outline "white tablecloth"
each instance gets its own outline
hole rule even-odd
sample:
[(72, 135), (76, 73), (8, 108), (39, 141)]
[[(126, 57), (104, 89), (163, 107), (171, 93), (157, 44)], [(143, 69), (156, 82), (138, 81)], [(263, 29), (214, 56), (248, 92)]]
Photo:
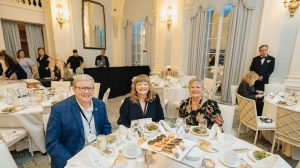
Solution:
[(26, 129), (32, 138), (33, 143), (38, 147), (38, 150), (44, 153), (46, 152), (45, 147), (45, 138), (43, 128), (43, 123), (41, 115), (43, 111), (43, 107), (41, 106), (33, 106), (14, 113), (8, 113), (10, 114), (0, 112), (0, 127), (21, 127)]
[[(170, 167), (175, 168), (196, 167), (200, 167), (202, 160), (192, 161), (184, 159), (179, 162), (164, 156), (160, 154), (152, 154), (153, 160), (149, 167), (152, 168), (164, 168)], [(91, 151), (91, 146), (87, 146), (73, 157), (69, 160), (66, 167), (96, 167), (91, 164), (92, 161), (88, 153), (90, 149)], [(220, 158), (224, 153), (224, 146), (220, 145), (220, 144), (217, 140), (213, 140), (209, 142), (211, 142), (215, 148), (221, 150), (217, 153), (211, 153), (205, 152), (201, 150), (202, 156), (212, 159), (215, 163), (215, 167), (217, 168), (228, 167), (220, 162)], [(232, 144), (231, 148), (234, 149), (241, 148), (258, 149), (257, 147), (242, 140), (236, 138)], [(140, 160), (143, 155), (136, 159), (126, 159), (124, 166), (126, 168), (132, 168), (136, 167), (136, 163), (139, 158)], [(251, 160), (248, 155), (248, 151), (244, 153), (240, 153), (239, 156), (240, 157), (247, 161), (246, 162), (250, 164), (254, 164), (254, 161)], [(290, 167), (280, 156), (276, 166), (281, 168), (283, 167), (287, 168)], [(198, 137), (191, 135), (187, 135), (187, 138), (191, 140), (193, 139), (197, 141)], [(99, 152), (95, 147), (92, 152)], [(85, 148), (89, 148), (88, 150)]]
[[(274, 103), (270, 97), (265, 97), (264, 102), (263, 112), (263, 116), (265, 116), (273, 119), (274, 122), (276, 122), (276, 116), (278, 104)], [(296, 160), (300, 160), (300, 148), (294, 147), (293, 147), (290, 145), (285, 143), (281, 143), (282, 147), (282, 148), (281, 152), (286, 155), (286, 156), (291, 157)], [(273, 143), (274, 133), (275, 132), (269, 131), (262, 131), (262, 134), (265, 138), (267, 140), (272, 143)], [(294, 111), (300, 112), (297, 107), (300, 106), (300, 103), (297, 104), (293, 106), (285, 106), (283, 107)]]

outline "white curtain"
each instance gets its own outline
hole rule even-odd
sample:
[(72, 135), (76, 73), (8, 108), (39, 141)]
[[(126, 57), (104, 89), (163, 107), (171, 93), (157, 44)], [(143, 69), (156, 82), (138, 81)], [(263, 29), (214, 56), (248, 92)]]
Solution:
[(144, 52), (143, 53), (144, 55), (142, 56), (146, 57), (146, 59), (148, 62), (150, 67), (152, 67), (153, 64), (152, 57), (153, 50), (152, 46), (153, 38), (153, 31), (152, 33), (153, 27), (152, 29), (153, 24), (153, 20), (151, 18), (147, 17), (146, 16), (145, 23), (145, 43), (142, 49), (143, 49)]
[(21, 44), (19, 30), (17, 24), (17, 23), (9, 21), (2, 21), (2, 26), (3, 30), (4, 40), (6, 48), (7, 53), (11, 55), (12, 56), (16, 56), (17, 54), (17, 50), (21, 49)]
[(207, 16), (206, 12), (200, 6), (197, 12), (191, 19), (191, 29), (189, 46), (188, 61), (188, 67), (187, 71), (188, 75), (194, 76), (194, 75), (201, 79), (203, 79), (205, 75), (205, 67), (207, 67), (207, 60), (205, 56), (206, 49), (207, 43), (204, 41), (207, 39), (207, 35), (206, 24), (205, 26)]
[(227, 47), (228, 54), (226, 56), (224, 63), (224, 79), (222, 85), (222, 101), (227, 102), (232, 102), (231, 97), (230, 86), (239, 84), (241, 79), (243, 75), (244, 65), (246, 54), (246, 49), (245, 49), (248, 45), (249, 36), (251, 20), (253, 11), (255, 4), (256, 0), (239, 0), (237, 4), (233, 4), (233, 8), (232, 23), (229, 36)]
[(44, 47), (43, 37), (42, 30), (42, 26), (38, 25), (29, 24), (25, 24), (26, 33), (28, 46), (29, 54), (30, 57), (34, 62), (37, 66), (37, 60), (36, 62), (37, 56), (38, 56), (37, 51), (39, 47)]
[(129, 20), (125, 21), (125, 23), (123, 27), (125, 31), (125, 65), (127, 66), (131, 66), (131, 25), (129, 21), (127, 21)]

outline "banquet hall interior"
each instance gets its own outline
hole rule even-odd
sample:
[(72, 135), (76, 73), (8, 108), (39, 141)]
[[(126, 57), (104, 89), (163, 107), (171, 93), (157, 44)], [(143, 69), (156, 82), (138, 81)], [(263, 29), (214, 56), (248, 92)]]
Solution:
[[(54, 0), (0, 0), (0, 101), (0, 167), (42, 168), (53, 167), (158, 167), (244, 167), (268, 167), (273, 168), (300, 167), (300, 19), (300, 0), (294, 0)], [(83, 130), (83, 126), (68, 126), (69, 117), (66, 112), (78, 113), (80, 123), (87, 123), (89, 127), (91, 121), (97, 120), (93, 113), (90, 122), (85, 118), (77, 95), (92, 92), (92, 110), (99, 112), (103, 110), (97, 103), (104, 107), (105, 113), (100, 117), (107, 117), (111, 126), (109, 134), (96, 132), (96, 137), (91, 141), (81, 136), (73, 143), (82, 143), (78, 140), (83, 138), (83, 145), (74, 152), (53, 149), (54, 141), (61, 141), (60, 148), (64, 148), (64, 140), (69, 137), (74, 139), (75, 133), (53, 137), (54, 130), (60, 134), (67, 129), (76, 132), (75, 128)], [(134, 97), (140, 97), (139, 83), (147, 84), (147, 96), (153, 93), (159, 103), (153, 106), (154, 99), (146, 97), (145, 110), (140, 102), (134, 104)], [(195, 109), (200, 111), (194, 117), (195, 123), (183, 117), (184, 112), (192, 118), (195, 111), (192, 100), (199, 89), (201, 100)], [(147, 118), (147, 110), (151, 111), (153, 107), (162, 109), (163, 115), (161, 119)], [(90, 78), (94, 81), (93, 87), (79, 87), (74, 85)], [(62, 106), (74, 97), (80, 110), (68, 111), (72, 105)], [(131, 125), (122, 124), (122, 115), (130, 115), (137, 120), (131, 120)], [(141, 107), (141, 117), (133, 116), (132, 106)], [(62, 111), (62, 120), (58, 122), (58, 111)], [(64, 164), (58, 161), (66, 157)]]

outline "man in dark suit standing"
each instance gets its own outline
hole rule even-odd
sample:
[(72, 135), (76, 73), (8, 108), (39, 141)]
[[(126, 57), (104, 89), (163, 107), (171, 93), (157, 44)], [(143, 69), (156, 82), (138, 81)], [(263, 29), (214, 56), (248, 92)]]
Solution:
[(96, 140), (97, 135), (102, 134), (106, 135), (111, 133), (111, 125), (108, 121), (105, 104), (101, 100), (93, 98), (94, 84), (94, 79), (90, 76), (86, 74), (81, 74), (74, 77), (73, 85), (74, 95), (52, 106), (51, 113), (48, 121), (46, 133), (46, 149), (51, 158), (51, 168), (62, 168), (66, 165), (68, 160), (79, 152), (87, 145)]
[(98, 67), (109, 67), (109, 63), (108, 58), (109, 57), (105, 56), (105, 50), (101, 50), (101, 51), (100, 55), (97, 56), (95, 61), (95, 65)]
[(259, 79), (256, 81), (254, 86), (256, 90), (259, 90), (264, 91), (264, 85), (269, 83), (269, 78), (272, 73), (273, 73), (275, 65), (275, 58), (269, 55), (268, 54), (268, 50), (269, 46), (265, 44), (259, 47), (259, 51), (260, 55), (253, 58), (250, 68), (250, 71), (254, 71), (259, 75)]

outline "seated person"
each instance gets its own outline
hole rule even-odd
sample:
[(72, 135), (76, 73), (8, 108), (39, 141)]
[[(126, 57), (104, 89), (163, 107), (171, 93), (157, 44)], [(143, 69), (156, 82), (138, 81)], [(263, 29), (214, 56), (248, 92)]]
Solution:
[(257, 115), (260, 116), (262, 115), (263, 105), (264, 105), (263, 100), (263, 98), (262, 91), (256, 91), (254, 87), (255, 82), (259, 79), (259, 75), (253, 71), (251, 71), (245, 75), (242, 79), (241, 83), (239, 85), (238, 90), (238, 94), (239, 94), (244, 97), (255, 100), (256, 101)]
[(55, 61), (55, 59), (53, 59), (50, 57), (49, 57), (50, 58), (49, 60), (51, 65), (49, 66), (55, 66), (52, 68), (50, 68), (52, 72), (51, 75), (51, 80), (56, 81), (62, 81), (64, 80), (65, 70), (64, 66), (64, 62), (60, 60)]
[(145, 118), (152, 118), (152, 121), (157, 122), (164, 119), (164, 115), (159, 96), (154, 92), (150, 83), (150, 80), (148, 76), (144, 75), (140, 75), (136, 77), (135, 77), (132, 83), (131, 88), (130, 96), (126, 98), (121, 106), (120, 111), (120, 116), (117, 122), (119, 125), (123, 125), (127, 127), (130, 127), (131, 121), (134, 120)]
[(187, 125), (198, 125), (201, 120), (206, 119), (207, 121), (207, 128), (211, 128), (213, 124), (216, 124), (221, 127), (223, 123), (223, 119), (221, 115), (221, 111), (219, 109), (217, 102), (214, 101), (209, 99), (204, 99), (203, 94), (204, 90), (203, 83), (199, 80), (195, 78), (190, 80), (189, 85), (189, 89), (190, 95), (191, 97), (186, 99), (181, 102), (179, 112), (179, 117), (184, 118), (186, 122)]
[(51, 167), (63, 168), (69, 159), (75, 155), (87, 145), (96, 140), (96, 136), (102, 134), (106, 135), (111, 133), (111, 125), (108, 120), (105, 105), (100, 99), (93, 98), (94, 86), (94, 79), (90, 76), (85, 74), (74, 76), (73, 86), (74, 96), (69, 97), (62, 101), (52, 106), (46, 132), (46, 149), (51, 158)]
[(95, 60), (95, 65), (98, 67), (109, 67), (109, 61), (107, 56), (105, 56), (105, 50), (101, 50), (101, 51), (100, 55), (97, 56)]

